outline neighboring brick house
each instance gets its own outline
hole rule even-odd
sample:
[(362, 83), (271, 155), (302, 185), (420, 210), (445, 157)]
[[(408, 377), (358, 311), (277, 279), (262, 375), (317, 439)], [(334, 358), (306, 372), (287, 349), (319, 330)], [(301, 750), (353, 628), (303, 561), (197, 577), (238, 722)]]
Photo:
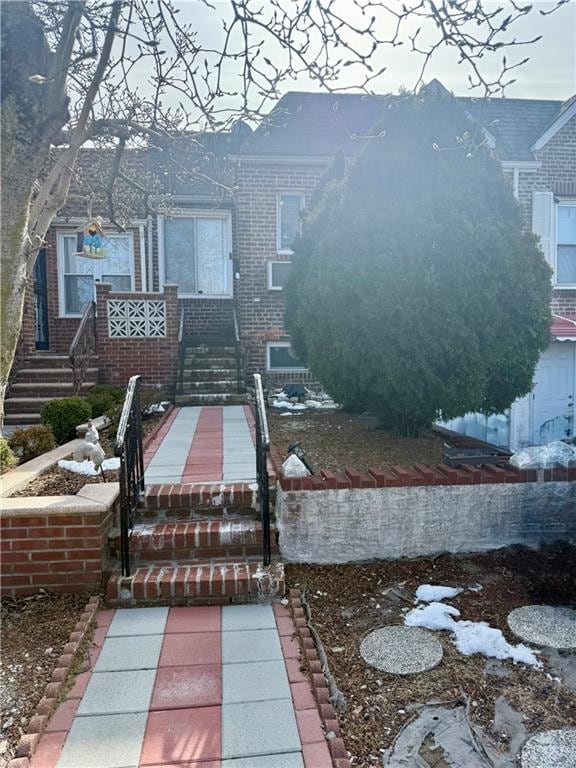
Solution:
[[(16, 375), (7, 406), (8, 421), (38, 408), (30, 401), (26, 368), (40, 372), (57, 354), (66, 355), (80, 320), (81, 309), (96, 287), (98, 310), (98, 347), (92, 375), (103, 382), (124, 384), (131, 373), (142, 373), (146, 384), (178, 389), (178, 333), (181, 326), (187, 346), (193, 348), (202, 343), (213, 348), (220, 379), (195, 366), (198, 349), (182, 359), (191, 379), (179, 387), (187, 402), (227, 401), (234, 390), (232, 358), (236, 321), (241, 335), (242, 375), (249, 382), (251, 372), (260, 371), (269, 385), (310, 379), (308, 373), (290, 353), (290, 342), (283, 323), (284, 304), (282, 288), (290, 267), (290, 245), (299, 228), (300, 214), (317, 182), (339, 149), (350, 159), (384, 113), (388, 98), (345, 94), (288, 93), (254, 133), (241, 124), (232, 134), (207, 137), (210, 151), (217, 159), (219, 186), (195, 182), (162, 170), (162, 160), (152, 152), (137, 154), (145, 172), (155, 177), (161, 190), (172, 194), (169, 215), (135, 218), (124, 234), (109, 229), (109, 258), (98, 263), (72, 257), (74, 228), (83, 222), (80, 209), (67, 209), (54, 224), (36, 268), (36, 313), (30, 289), (19, 357), (25, 367)], [(523, 445), (571, 433), (576, 371), (576, 342), (576, 103), (525, 99), (493, 99), (482, 101), (459, 97), (462, 106), (485, 125), (487, 139), (510, 179), (528, 225), (541, 237), (543, 250), (554, 270), (553, 339), (536, 372), (534, 393), (513, 405), (510, 413), (490, 419), (471, 415), (450, 424), (500, 443)], [(436, 80), (427, 87), (444, 91)]]

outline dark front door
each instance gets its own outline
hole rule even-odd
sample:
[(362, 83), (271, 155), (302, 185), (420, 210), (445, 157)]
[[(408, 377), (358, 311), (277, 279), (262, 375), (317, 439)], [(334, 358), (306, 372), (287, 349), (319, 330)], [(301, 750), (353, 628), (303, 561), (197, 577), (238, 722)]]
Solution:
[(48, 322), (48, 295), (46, 265), (46, 253), (45, 249), (41, 249), (38, 253), (34, 268), (35, 321), (35, 341), (36, 349), (41, 350), (49, 350)]

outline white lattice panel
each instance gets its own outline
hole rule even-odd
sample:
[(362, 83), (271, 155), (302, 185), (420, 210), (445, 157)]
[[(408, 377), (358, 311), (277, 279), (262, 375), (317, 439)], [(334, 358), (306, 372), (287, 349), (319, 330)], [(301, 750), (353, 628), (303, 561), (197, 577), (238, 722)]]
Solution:
[(108, 309), (108, 333), (111, 338), (157, 338), (166, 336), (166, 306), (164, 301), (152, 300), (123, 300), (111, 299), (107, 301)]

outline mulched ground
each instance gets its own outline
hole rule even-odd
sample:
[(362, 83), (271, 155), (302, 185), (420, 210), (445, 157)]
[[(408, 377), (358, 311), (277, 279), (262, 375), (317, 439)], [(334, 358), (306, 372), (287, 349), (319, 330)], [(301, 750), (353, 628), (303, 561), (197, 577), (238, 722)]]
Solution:
[[(530, 732), (576, 725), (576, 692), (552, 678), (556, 675), (515, 665), (509, 661), (497, 662), (510, 676), (504, 677), (486, 673), (487, 659), (482, 655), (463, 656), (455, 648), (448, 632), (434, 632), (444, 647), (444, 659), (438, 667), (428, 672), (406, 677), (393, 676), (369, 667), (359, 654), (359, 642), (369, 632), (384, 625), (403, 623), (403, 615), (414, 606), (414, 593), (418, 586), (425, 583), (464, 587), (482, 584), (480, 592), (467, 591), (446, 602), (460, 609), (462, 619), (481, 620), (501, 629), (507, 640), (515, 644), (520, 642), (507, 628), (506, 617), (514, 607), (536, 603), (576, 604), (576, 548), (565, 547), (537, 552), (522, 548), (469, 556), (443, 556), (432, 559), (394, 561), (363, 565), (335, 566), (286, 565), (288, 586), (305, 588), (312, 613), (312, 619), (326, 651), (331, 671), (347, 701), (347, 709), (339, 718), (346, 747), (354, 757), (355, 768), (366, 768), (380, 764), (382, 752), (392, 744), (400, 729), (415, 716), (413, 707), (435, 699), (450, 703), (468, 696), (472, 721), (490, 731), (494, 713), (494, 701), (501, 695), (522, 714), (525, 728)], [(507, 733), (491, 734), (498, 745), (504, 748), (509, 738)]]
[(2, 639), (0, 677), (0, 767), (4, 766), (11, 758), (21, 736), (26, 730), (27, 724), (44, 692), (45, 686), (49, 681), (57, 660), (89, 598), (89, 594), (60, 595), (42, 592), (31, 597), (23, 598), (2, 597)]
[(269, 410), (268, 417), (271, 440), (284, 459), (287, 455), (289, 446), (299, 441), (315, 471), (325, 468), (339, 473), (349, 466), (364, 471), (370, 468), (387, 468), (393, 464), (404, 465), (416, 463), (435, 464), (442, 462), (443, 439), (429, 431), (416, 438), (405, 438), (380, 428), (376, 418), (368, 415), (354, 415), (340, 411), (324, 413), (304, 412), (297, 415), (282, 416)]
[[(61, 469), (57, 465), (53, 465), (21, 489), (9, 495), (15, 497), (74, 495), (86, 484), (109, 482), (119, 482), (119, 471), (105, 470), (105, 477), (99, 474), (95, 476), (81, 475)], [(108, 434), (108, 430), (101, 430), (100, 435), (100, 443), (108, 459), (114, 456), (113, 436)], [(158, 414), (142, 420), (142, 429), (144, 438), (154, 429), (162, 419), (165, 414)]]

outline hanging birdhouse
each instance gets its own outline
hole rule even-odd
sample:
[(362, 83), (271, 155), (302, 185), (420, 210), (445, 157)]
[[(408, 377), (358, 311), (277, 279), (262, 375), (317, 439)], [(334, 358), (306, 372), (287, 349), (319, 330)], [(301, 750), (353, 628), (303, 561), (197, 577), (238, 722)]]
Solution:
[(99, 217), (91, 219), (83, 226), (77, 230), (77, 248), (75, 256), (83, 257), (93, 259), (103, 259), (107, 257), (107, 251), (105, 247), (105, 241), (102, 223), (102, 219)]

